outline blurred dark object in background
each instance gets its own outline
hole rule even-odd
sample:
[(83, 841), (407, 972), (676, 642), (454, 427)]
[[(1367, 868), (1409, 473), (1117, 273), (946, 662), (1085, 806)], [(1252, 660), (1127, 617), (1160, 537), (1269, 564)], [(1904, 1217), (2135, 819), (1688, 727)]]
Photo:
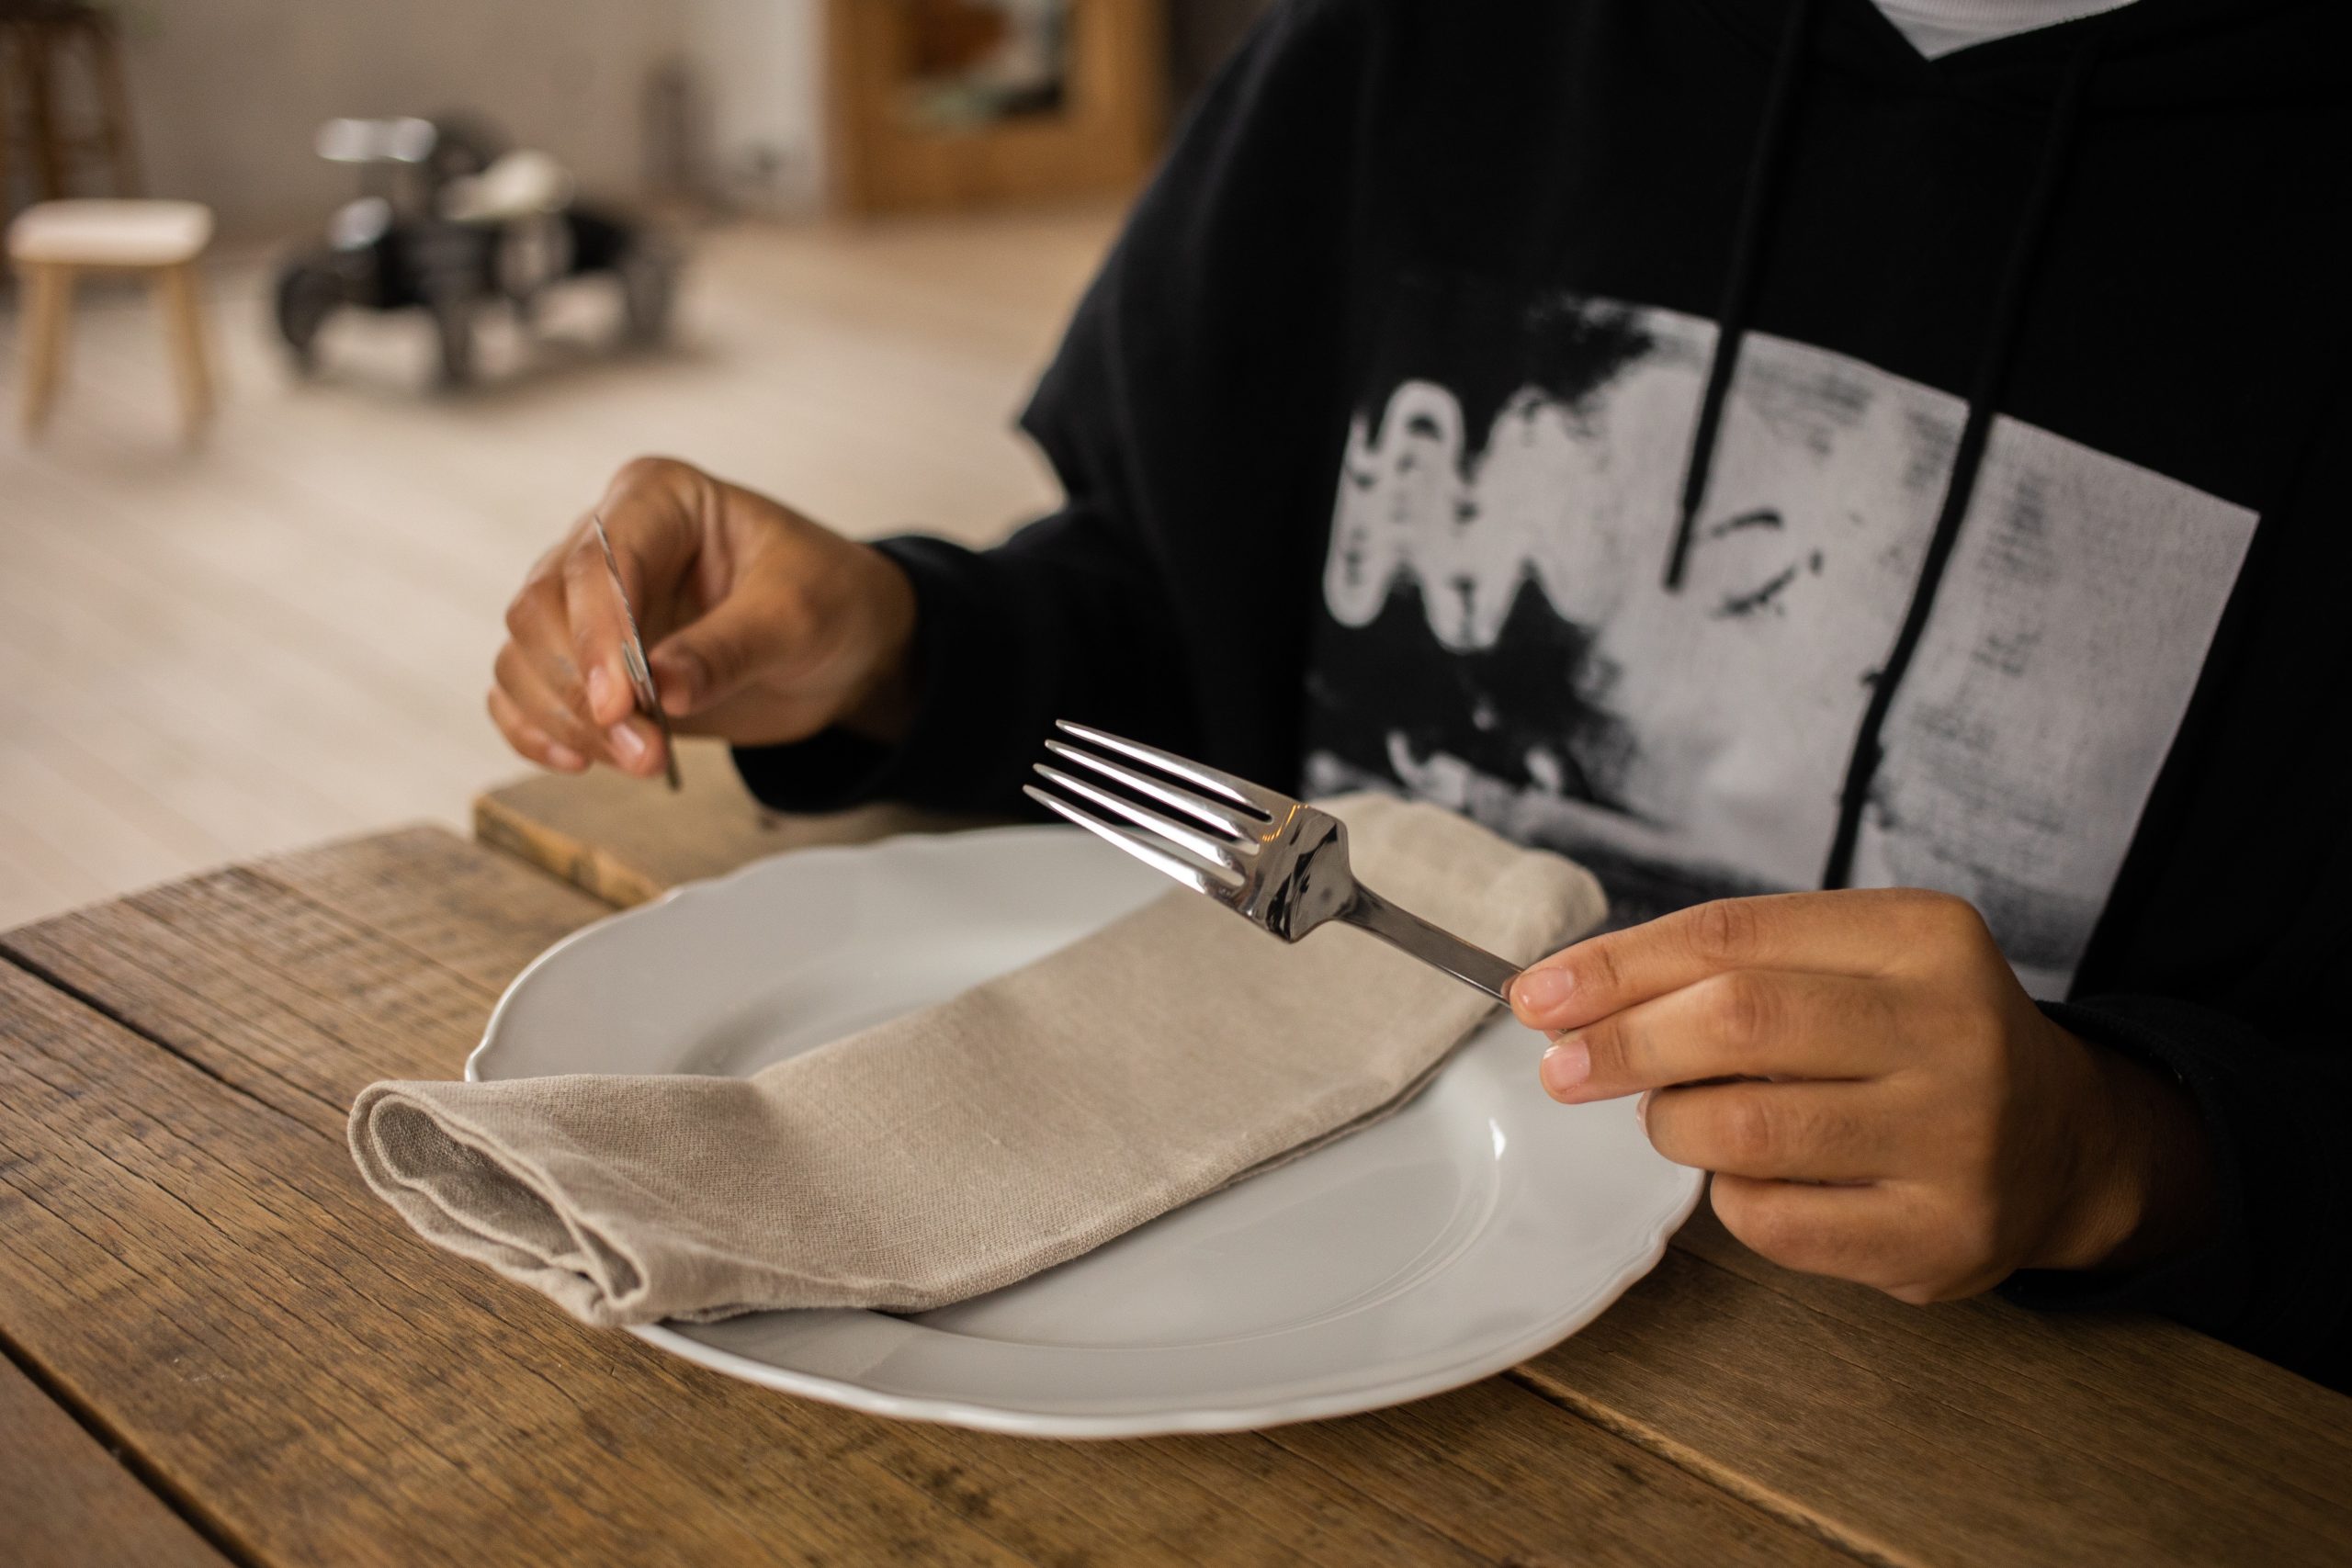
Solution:
[(1169, 73), (1173, 104), (1189, 105), (1258, 19), (1272, 8), (1277, 0), (1175, 0), (1169, 13)]
[(620, 289), (628, 341), (655, 342), (666, 333), (678, 264), (673, 248), (645, 225), (574, 202), (572, 176), (553, 156), (531, 149), (508, 150), (496, 130), (473, 116), (437, 118), (338, 119), (321, 127), (316, 142), (321, 157), (359, 169), (362, 194), (335, 211), (324, 245), (300, 254), (281, 268), (275, 293), (277, 327), (300, 370), (315, 370), (318, 335), (328, 319), (345, 306), (381, 312), (422, 309), (435, 326), (442, 383), (460, 386), (472, 378), (477, 321), (484, 307), (504, 304), (527, 327), (546, 289), (566, 280), (601, 275), (615, 279)]
[[(17, 187), (21, 171), (24, 203), (96, 194), (128, 197), (141, 193), (116, 20), (106, 9), (68, 0), (0, 0), (0, 211), (13, 211), (21, 202)], [(80, 177), (94, 166), (105, 172), (103, 188), (90, 186)]]

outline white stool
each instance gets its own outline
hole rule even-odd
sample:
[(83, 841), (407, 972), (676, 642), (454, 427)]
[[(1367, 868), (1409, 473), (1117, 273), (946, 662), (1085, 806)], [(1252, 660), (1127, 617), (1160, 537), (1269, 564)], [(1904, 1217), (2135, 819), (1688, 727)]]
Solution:
[(77, 199), (38, 203), (22, 212), (7, 230), (7, 250), (26, 286), (26, 365), (22, 417), (28, 436), (40, 433), (52, 407), (66, 356), (75, 280), (83, 271), (131, 271), (150, 274), (164, 321), (179, 387), (186, 430), (193, 437), (211, 412), (212, 399), (195, 265), (213, 232), (213, 213), (199, 203), (169, 200)]

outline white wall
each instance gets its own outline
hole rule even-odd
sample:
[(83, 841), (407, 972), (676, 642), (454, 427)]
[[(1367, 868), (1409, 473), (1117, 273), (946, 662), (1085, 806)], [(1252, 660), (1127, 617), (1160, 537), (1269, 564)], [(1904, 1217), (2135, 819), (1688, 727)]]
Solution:
[[(567, 162), (588, 190), (626, 196), (640, 190), (647, 172), (646, 107), (649, 76), (667, 62), (683, 58), (691, 73), (703, 158), (717, 194), (744, 211), (797, 216), (821, 207), (825, 183), (822, 0), (123, 0), (136, 128), (151, 191), (210, 202), (231, 232), (274, 234), (314, 229), (354, 187), (352, 171), (322, 163), (311, 152), (314, 128), (327, 118), (478, 110), (520, 144), (541, 147)], [(1201, 73), (1265, 0), (1193, 0), (1177, 7), (1180, 75)]]
[[(352, 171), (320, 161), (311, 150), (314, 129), (324, 118), (472, 109), (487, 116), (518, 143), (544, 148), (570, 164), (586, 189), (627, 193), (641, 187), (645, 169), (644, 111), (648, 73), (684, 46), (689, 5), (647, 0), (131, 0), (124, 7), (136, 131), (150, 191), (210, 202), (231, 232), (276, 234), (316, 226), (354, 187)], [(781, 0), (728, 0), (745, 11), (800, 9)]]
[(821, 205), (824, 191), (825, 134), (822, 19), (820, 0), (685, 0), (684, 49), (707, 110), (710, 159), (720, 195), (746, 210), (794, 214), (813, 211)]

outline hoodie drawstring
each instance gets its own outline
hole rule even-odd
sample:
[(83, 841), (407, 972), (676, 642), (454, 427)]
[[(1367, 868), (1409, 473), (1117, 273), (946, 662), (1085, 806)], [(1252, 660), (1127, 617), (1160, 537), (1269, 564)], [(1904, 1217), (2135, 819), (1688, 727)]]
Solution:
[(1793, 0), (1776, 55), (1737, 219), (1717, 318), (1718, 331), (1684, 478), (1678, 523), (1664, 582), (1670, 592), (1680, 589), (1697, 513), (1702, 506), (1721, 419), (1760, 265), (1767, 229), (1804, 59), (1813, 0)]
[[(2095, 57), (2087, 48), (2071, 61), (2053, 101), (2033, 181), (2017, 224), (1970, 388), (1964, 420), (1932, 534), (1896, 640), (1870, 682), (1872, 691), (1849, 756), (1822, 886), (1839, 889), (1849, 884), (1861, 820), (1883, 755), (1882, 729), (1922, 636), (1972, 498), (1995, 412), (2010, 366), (2041, 245), (2071, 156), (2079, 111)], [(1722, 419), (1753, 299), (1805, 54), (1812, 0), (1792, 0), (1774, 64), (1737, 221), (1718, 314), (1718, 330), (1685, 474), (1665, 587), (1679, 591), (1699, 513), (1703, 505)]]
[(1973, 495), (1996, 411), (2012, 360), (2041, 248), (2066, 173), (2093, 58), (2087, 49), (2075, 56), (2062, 81), (2051, 113), (2034, 180), (2018, 220), (1988, 321), (1950, 477), (1904, 622), (1885, 661), (1871, 680), (1871, 694), (1853, 746), (1841, 794), (1837, 827), (1822, 876), (1824, 889), (1848, 886), (1863, 812), (1883, 754), (1880, 733), (1924, 631)]

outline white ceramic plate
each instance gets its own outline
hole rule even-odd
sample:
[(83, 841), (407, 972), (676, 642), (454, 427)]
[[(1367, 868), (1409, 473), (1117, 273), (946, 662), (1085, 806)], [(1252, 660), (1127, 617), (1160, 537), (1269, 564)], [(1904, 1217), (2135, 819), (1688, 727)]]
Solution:
[[(1102, 1438), (1244, 1428), (1362, 1411), (1457, 1387), (1521, 1361), (1586, 1325), (1650, 1269), (1696, 1201), (1702, 1179), (1658, 1157), (1640, 1134), (1630, 1101), (1564, 1109), (1543, 1096), (1534, 1073), (1538, 1039), (1503, 1017), (1470, 1039), (1420, 1097), (1393, 1118), (1135, 1230), (1088, 1256), (957, 1306), (906, 1317), (859, 1311), (770, 1312), (708, 1325), (662, 1325), (637, 1331), (658, 1346), (751, 1382), (876, 1413), (1028, 1435)], [(940, 998), (1043, 955), (1168, 890), (1165, 880), (1073, 829), (1016, 828), (781, 855), (588, 927), (558, 944), (517, 977), (495, 1011), (467, 1076), (483, 1080), (574, 1072), (742, 1074)]]

